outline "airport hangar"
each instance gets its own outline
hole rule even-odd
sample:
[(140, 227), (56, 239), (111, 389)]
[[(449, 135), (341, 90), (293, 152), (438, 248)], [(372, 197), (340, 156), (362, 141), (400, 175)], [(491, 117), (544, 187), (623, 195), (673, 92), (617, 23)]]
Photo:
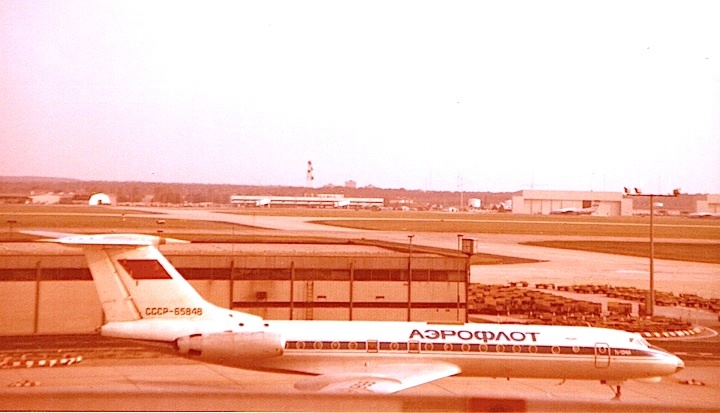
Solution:
[(520, 214), (541, 214), (546, 215), (551, 213), (551, 211), (566, 208), (575, 208), (579, 209), (597, 207), (593, 215), (604, 216), (631, 216), (633, 212), (633, 198), (624, 197), (622, 192), (567, 191), (533, 190), (523, 190), (521, 195), (512, 197), (513, 213)]
[[(466, 322), (466, 302), (469, 272), (469, 253), (446, 249), (368, 240), (313, 239), (294, 242), (268, 240), (229, 244), (196, 243), (190, 244), (166, 244), (160, 250), (202, 296), (216, 305), (255, 314), (267, 319), (370, 320), (447, 322)], [(13, 243), (0, 250), (0, 312), (1, 335), (66, 334), (93, 333), (104, 322), (101, 307), (82, 250), (48, 243)], [(473, 252), (473, 240), (465, 239), (462, 250)]]
[[(649, 197), (640, 198), (628, 197), (621, 192), (569, 191), (535, 190), (522, 190), (521, 195), (512, 197), (513, 213), (520, 214), (539, 214), (546, 215), (555, 210), (566, 208), (585, 209), (597, 206), (596, 211), (591, 215), (600, 216), (630, 216), (638, 214), (649, 214)], [(703, 195), (693, 195), (682, 194), (677, 198), (663, 198), (662, 202), (666, 205), (663, 211), (669, 215), (680, 215), (697, 212), (720, 213), (720, 195), (707, 194)]]
[(720, 214), (720, 195), (716, 194), (707, 194), (704, 198), (697, 201), (697, 206), (695, 212), (705, 212), (717, 214)]

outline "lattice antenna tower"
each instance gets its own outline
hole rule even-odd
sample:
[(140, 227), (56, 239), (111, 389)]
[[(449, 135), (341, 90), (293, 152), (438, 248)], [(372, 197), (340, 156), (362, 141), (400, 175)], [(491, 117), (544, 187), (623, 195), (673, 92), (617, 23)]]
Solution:
[(307, 188), (312, 188), (314, 179), (312, 162), (309, 160), (307, 164), (306, 185)]

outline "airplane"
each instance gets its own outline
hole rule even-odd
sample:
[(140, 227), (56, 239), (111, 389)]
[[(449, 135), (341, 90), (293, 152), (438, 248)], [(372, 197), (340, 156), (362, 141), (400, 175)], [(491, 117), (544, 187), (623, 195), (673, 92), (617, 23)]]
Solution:
[(550, 211), (550, 214), (573, 215), (588, 215), (592, 214), (597, 211), (597, 204), (589, 208), (572, 208), (572, 207), (557, 209)]
[(699, 219), (705, 218), (716, 219), (720, 218), (720, 213), (702, 212), (694, 212), (696, 213), (692, 213), (688, 214), (688, 217), (693, 218), (701, 218)]
[(507, 324), (439, 324), (424, 322), (265, 320), (257, 316), (216, 306), (203, 299), (160, 252), (159, 245), (186, 241), (150, 235), (126, 234), (79, 235), (32, 231), (23, 231), (60, 244), (83, 248), (105, 316), (105, 324), (100, 327), (100, 335), (165, 345), (177, 355), (199, 361), (251, 370), (305, 374), (293, 387), (302, 391), (329, 393), (393, 393), (454, 375), (511, 378), (539, 378), (596, 380), (611, 387), (617, 399), (621, 397), (621, 384), (630, 379), (657, 381), (684, 368), (684, 362), (676, 356), (650, 344), (638, 334), (603, 328)]

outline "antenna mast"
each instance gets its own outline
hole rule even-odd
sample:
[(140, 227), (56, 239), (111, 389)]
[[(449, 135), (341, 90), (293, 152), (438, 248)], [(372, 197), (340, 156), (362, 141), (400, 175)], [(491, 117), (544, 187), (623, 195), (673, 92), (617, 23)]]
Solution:
[(306, 186), (308, 188), (312, 188), (314, 179), (312, 162), (309, 160), (307, 164)]

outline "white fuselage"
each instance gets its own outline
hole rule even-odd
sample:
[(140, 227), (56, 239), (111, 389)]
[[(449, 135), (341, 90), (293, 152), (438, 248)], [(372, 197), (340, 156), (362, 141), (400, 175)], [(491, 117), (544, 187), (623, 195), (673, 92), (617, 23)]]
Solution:
[(282, 355), (251, 360), (241, 357), (224, 356), (218, 360), (206, 359), (202, 361), (250, 369), (323, 374), (338, 373), (371, 364), (387, 364), (418, 361), (438, 361), (458, 366), (461, 375), (489, 377), (584, 379), (615, 381), (652, 378), (672, 374), (684, 367), (682, 360), (672, 354), (650, 346), (639, 335), (618, 330), (580, 327), (500, 324), (482, 324), (446, 325), (412, 322), (331, 321), (264, 321), (260, 324), (197, 322), (150, 319), (131, 323), (111, 323), (103, 327), (103, 335), (160, 341), (172, 341), (184, 335), (216, 333), (237, 333), (262, 331), (282, 337)]
[(619, 380), (662, 376), (674, 373), (683, 366), (682, 360), (664, 351), (651, 348), (637, 335), (615, 330), (578, 327), (485, 324), (441, 325), (421, 323), (347, 322), (284, 322), (276, 321), (268, 326), (285, 337), (285, 350), (281, 360), (267, 359), (260, 364), (266, 367), (290, 369), (306, 372), (311, 371), (314, 364), (333, 363), (342, 369), (348, 364), (372, 362), (390, 362), (405, 358), (417, 358), (439, 360), (457, 365), (465, 376)]

